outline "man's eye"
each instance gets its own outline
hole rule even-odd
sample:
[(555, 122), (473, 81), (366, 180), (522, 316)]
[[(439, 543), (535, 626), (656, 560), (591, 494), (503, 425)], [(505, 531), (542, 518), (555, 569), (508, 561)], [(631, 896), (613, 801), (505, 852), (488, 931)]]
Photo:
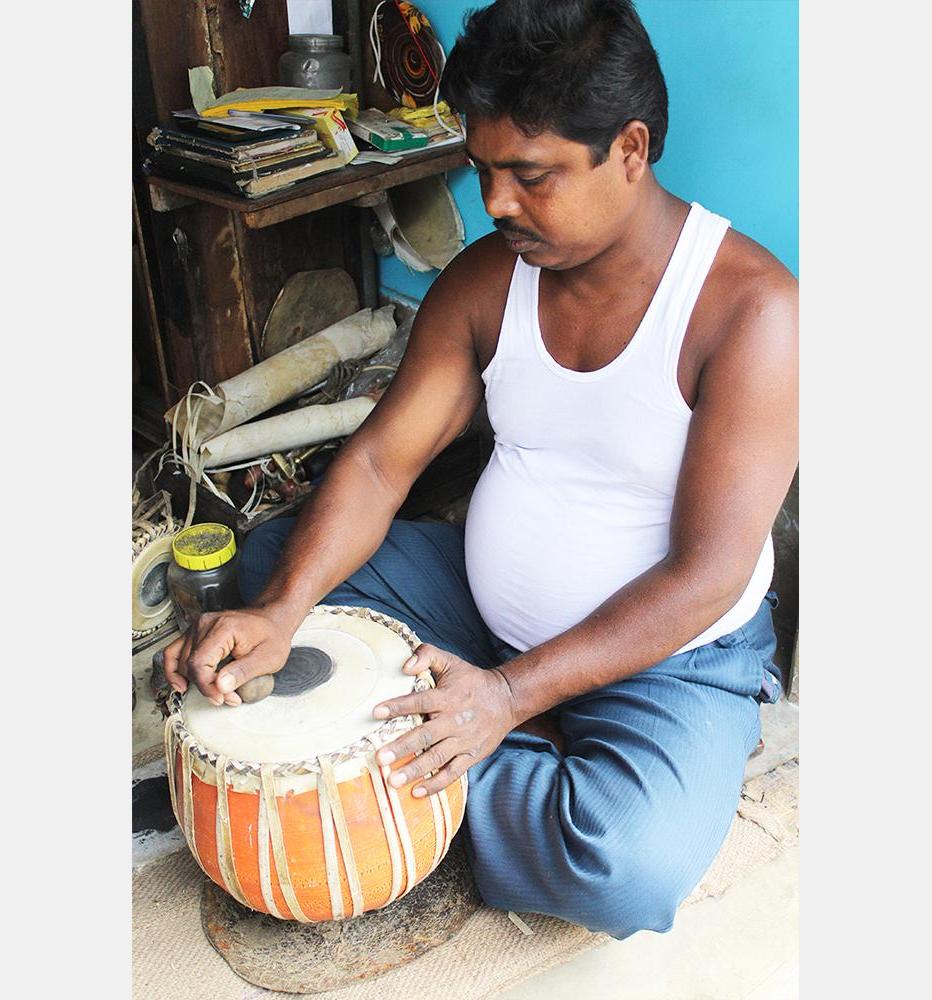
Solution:
[(547, 172), (534, 177), (528, 178), (517, 177), (519, 183), (526, 187), (532, 187), (542, 182), (548, 175)]

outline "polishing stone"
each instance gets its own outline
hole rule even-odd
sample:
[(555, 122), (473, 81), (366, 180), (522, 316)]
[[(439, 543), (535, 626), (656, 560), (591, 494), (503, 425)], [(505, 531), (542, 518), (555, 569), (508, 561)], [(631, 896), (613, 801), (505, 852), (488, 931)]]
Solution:
[(388, 907), (350, 919), (305, 924), (282, 920), (244, 907), (210, 880), (205, 879), (201, 902), (201, 924), (209, 941), (237, 975), (260, 987), (288, 993), (314, 994), (333, 990), (375, 977), (404, 964), (453, 937), (482, 904), (458, 836), (436, 871)]
[(248, 704), (257, 702), (267, 697), (272, 693), (275, 683), (274, 676), (266, 674), (255, 677), (246, 681), (235, 691), (240, 697), (242, 702)]

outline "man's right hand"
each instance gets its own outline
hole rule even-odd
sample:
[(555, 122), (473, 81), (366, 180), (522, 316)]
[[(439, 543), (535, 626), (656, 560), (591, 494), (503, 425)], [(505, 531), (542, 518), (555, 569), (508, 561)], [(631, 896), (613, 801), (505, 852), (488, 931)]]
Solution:
[[(255, 608), (202, 614), (188, 630), (164, 650), (164, 666), (166, 678), (174, 691), (184, 693), (190, 679), (213, 704), (239, 705), (241, 700), (235, 689), (251, 678), (277, 672), (284, 665), (291, 650), (292, 629), (267, 610)], [(230, 655), (234, 658), (217, 672), (217, 666)]]

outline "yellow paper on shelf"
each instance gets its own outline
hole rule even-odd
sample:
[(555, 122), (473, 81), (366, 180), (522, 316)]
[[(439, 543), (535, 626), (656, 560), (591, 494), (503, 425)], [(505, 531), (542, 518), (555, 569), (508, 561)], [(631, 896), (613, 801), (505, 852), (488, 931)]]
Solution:
[(358, 154), (358, 149), (339, 109), (329, 107), (314, 106), (316, 107), (292, 107), (281, 109), (283, 113), (308, 117), (314, 120), (319, 140), (330, 150), (336, 153), (342, 160), (344, 165), (352, 162)]
[(231, 110), (253, 111), (280, 110), (295, 108), (333, 108), (353, 119), (358, 113), (359, 107), (358, 94), (343, 94), (338, 90), (316, 90), (292, 87), (261, 87), (257, 88), (241, 88), (228, 93), (208, 104), (201, 113), (206, 117), (224, 117)]
[[(415, 124), (422, 119), (434, 119), (434, 107), (429, 105), (424, 107), (415, 108), (397, 107), (388, 112), (388, 116)], [(447, 119), (455, 116), (446, 101), (439, 101), (436, 109), (440, 116)]]
[[(427, 130), (429, 134), (437, 133), (441, 135), (445, 135), (437, 125), (437, 117), (432, 106), (416, 108), (397, 107), (387, 112), (388, 116), (416, 128)], [(462, 123), (458, 116), (445, 101), (439, 101), (437, 107), (437, 112), (441, 122), (454, 131), (462, 135), (463, 131)]]

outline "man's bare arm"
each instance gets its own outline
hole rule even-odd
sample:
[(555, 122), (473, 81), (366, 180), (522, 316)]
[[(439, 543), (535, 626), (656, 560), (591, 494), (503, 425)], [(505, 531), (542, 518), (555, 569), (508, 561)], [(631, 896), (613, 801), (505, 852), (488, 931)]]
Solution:
[(283, 558), (255, 606), (275, 611), (293, 630), (318, 601), (368, 560), (384, 539), (393, 518), (416, 478), (436, 455), (465, 429), (482, 399), (482, 389), (467, 315), (454, 278), (446, 274), (436, 282), (419, 310), (404, 359), (393, 382), (366, 421), (340, 450), (323, 480), (303, 508)]
[[(392, 383), (368, 418), (336, 455), (323, 480), (304, 505), (279, 564), (255, 606), (245, 610), (202, 615), (197, 625), (165, 650), (165, 674), (176, 689), (184, 691), (189, 677), (214, 702), (239, 703), (233, 690), (249, 678), (279, 670), (288, 655), (292, 635), (309, 610), (332, 589), (356, 571), (379, 547), (412, 483), (435, 456), (465, 429), (482, 399), (482, 387), (473, 341), (476, 297), (468, 293), (476, 267), (472, 247), (459, 256), (435, 282), (419, 308), (404, 358)], [(216, 665), (231, 654), (235, 659), (215, 674)]]

